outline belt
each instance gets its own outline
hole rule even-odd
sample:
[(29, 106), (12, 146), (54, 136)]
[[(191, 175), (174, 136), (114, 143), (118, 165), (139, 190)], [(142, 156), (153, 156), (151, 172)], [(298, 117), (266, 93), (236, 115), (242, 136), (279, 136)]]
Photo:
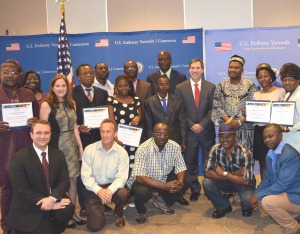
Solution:
[(111, 184), (112, 183), (108, 183), (106, 184), (98, 184), (100, 187), (105, 188), (109, 187)]

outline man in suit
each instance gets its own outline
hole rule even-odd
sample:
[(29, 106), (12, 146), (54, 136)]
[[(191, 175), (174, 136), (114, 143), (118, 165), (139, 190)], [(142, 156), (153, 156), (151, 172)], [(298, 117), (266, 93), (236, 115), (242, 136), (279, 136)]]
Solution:
[(142, 104), (142, 108), (144, 107), (144, 103), (146, 99), (152, 96), (152, 93), (151, 84), (148, 83), (137, 78), (138, 71), (138, 67), (136, 62), (132, 60), (128, 60), (124, 65), (124, 74), (126, 74), (130, 78), (134, 88), (136, 95), (140, 99)]
[[(87, 64), (82, 64), (77, 67), (76, 72), (80, 85), (74, 87), (72, 92), (73, 98), (76, 103), (77, 123), (80, 134), (81, 142), (82, 140), (83, 149), (88, 145), (100, 140), (100, 135), (99, 128), (92, 129), (84, 125), (83, 111), (82, 110), (83, 108), (87, 108), (99, 106), (103, 106), (108, 97), (107, 91), (101, 89), (93, 86), (94, 80), (94, 74), (93, 70), (91, 66)], [(79, 213), (82, 218), (86, 217), (84, 206), (84, 198), (82, 192), (84, 186), (82, 182), (80, 177), (77, 177), (77, 184), (78, 198), (81, 209)], [(110, 209), (108, 206), (106, 209)]]
[(96, 64), (94, 68), (95, 74), (95, 79), (93, 85), (99, 88), (107, 91), (109, 96), (112, 96), (114, 93), (114, 85), (108, 80), (109, 74), (109, 69), (107, 65), (103, 62), (100, 62)]
[(191, 190), (190, 201), (197, 201), (201, 190), (201, 186), (198, 180), (198, 174), (199, 168), (198, 163), (199, 145), (201, 146), (202, 156), (202, 164), (203, 166), (208, 157), (210, 149), (215, 143), (215, 128), (211, 118), (212, 104), (215, 87), (215, 85), (205, 80), (202, 80), (204, 65), (200, 59), (196, 58), (190, 61), (189, 66), (190, 79), (180, 84), (176, 88), (175, 95), (179, 97), (182, 101), (184, 106), (187, 119), (188, 132), (186, 158), (187, 169), (191, 182)]
[[(159, 122), (163, 122), (168, 124), (170, 128), (170, 139), (173, 140), (181, 146), (181, 151), (185, 152), (186, 148), (187, 134), (187, 127), (186, 118), (183, 106), (181, 100), (177, 97), (173, 95), (168, 93), (170, 86), (170, 81), (167, 76), (163, 75), (157, 79), (156, 84), (158, 93), (145, 101), (145, 111), (144, 113), (148, 135), (147, 138), (151, 138), (152, 134), (153, 126)], [(182, 205), (188, 206), (190, 204), (182, 195), (177, 202)]]
[(146, 81), (152, 84), (152, 92), (153, 94), (157, 93), (156, 82), (157, 78), (165, 74), (170, 80), (170, 88), (169, 93), (174, 95), (175, 93), (176, 86), (181, 83), (187, 80), (186, 75), (171, 68), (172, 60), (171, 54), (167, 51), (163, 50), (161, 51), (160, 51), (157, 58), (158, 58), (158, 65), (160, 68), (160, 70), (158, 70), (152, 73), (148, 74)]
[(13, 229), (14, 233), (51, 234), (57, 234), (63, 232), (74, 212), (75, 207), (71, 202), (66, 195), (70, 185), (68, 169), (63, 152), (54, 148), (48, 147), (51, 135), (51, 126), (46, 120), (37, 120), (32, 126), (30, 134), (34, 144), (14, 154), (9, 169), (9, 176), (13, 190), (13, 194), (9, 214), (9, 222)]

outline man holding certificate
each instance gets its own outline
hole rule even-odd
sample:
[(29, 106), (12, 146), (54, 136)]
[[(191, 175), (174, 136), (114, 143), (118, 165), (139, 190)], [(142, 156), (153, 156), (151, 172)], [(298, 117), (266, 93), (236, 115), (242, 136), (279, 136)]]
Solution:
[[(0, 171), (1, 203), (1, 227), (4, 233), (10, 233), (11, 228), (8, 223), (8, 213), (10, 205), (12, 193), (12, 189), (9, 181), (8, 172), (9, 165), (13, 154), (18, 151), (30, 145), (32, 141), (30, 137), (30, 128), (25, 126), (33, 124), (32, 123), (37, 120), (39, 108), (38, 104), (33, 93), (29, 90), (19, 86), (18, 83), (19, 75), (21, 71), (21, 67), (18, 61), (14, 60), (7, 60), (1, 64), (0, 71), (1, 82), (0, 87), (1, 120), (0, 121)], [(22, 112), (18, 116), (20, 122), (25, 122), (26, 125), (22, 124), (17, 128), (10, 126), (11, 117), (7, 119), (3, 118), (3, 108), (2, 104), (11, 104), (11, 108), (15, 108), (15, 112), (19, 111), (17, 107), (21, 105), (14, 105), (17, 103), (27, 103), (22, 106), (32, 106), (32, 110), (26, 110), (28, 111), (32, 111), (32, 116), (28, 118), (26, 113)], [(22, 114), (27, 119), (21, 119)]]

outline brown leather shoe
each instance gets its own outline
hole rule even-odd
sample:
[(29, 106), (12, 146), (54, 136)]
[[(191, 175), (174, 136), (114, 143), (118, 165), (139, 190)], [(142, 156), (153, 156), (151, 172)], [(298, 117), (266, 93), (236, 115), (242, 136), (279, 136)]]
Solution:
[(119, 217), (115, 216), (115, 224), (117, 227), (121, 227), (125, 226), (125, 222), (123, 218), (124, 217)]

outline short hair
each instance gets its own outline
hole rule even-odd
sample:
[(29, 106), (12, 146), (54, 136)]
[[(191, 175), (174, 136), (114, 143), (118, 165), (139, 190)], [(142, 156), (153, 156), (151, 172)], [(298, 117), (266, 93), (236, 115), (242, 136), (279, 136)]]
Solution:
[(279, 133), (283, 133), (282, 132), (280, 125), (272, 123), (273, 124), (268, 124), (267, 127), (266, 125), (264, 129), (271, 128), (272, 127), (276, 129)]
[(106, 123), (112, 123), (114, 126), (114, 131), (117, 132), (118, 130), (118, 126), (116, 122), (112, 119), (111, 118), (107, 118), (105, 119), (101, 122), (100, 127), (100, 129), (102, 125)]
[(79, 65), (76, 69), (76, 75), (78, 78), (80, 70), (83, 66), (84, 67), (87, 66), (91, 68), (93, 70), (92, 66), (88, 64), (83, 64)]
[(158, 80), (161, 79), (167, 79), (169, 82), (170, 84), (170, 81), (166, 74), (162, 74), (164, 75), (160, 75), (156, 80), (156, 84), (158, 84)]
[(41, 85), (41, 80), (40, 75), (36, 72), (32, 70), (28, 70), (24, 72), (22, 76), (22, 87), (24, 87), (27, 81), (29, 75), (32, 74), (36, 75), (39, 81), (39, 86), (37, 90), (38, 92), (42, 92), (41, 87), (40, 89)]
[(192, 59), (189, 63), (189, 68), (190, 68), (192, 63), (200, 62), (202, 70), (203, 68), (204, 70), (204, 64), (202, 60), (198, 58), (196, 58)]
[(292, 77), (297, 80), (300, 80), (300, 70), (299, 66), (293, 63), (287, 63), (283, 65), (280, 70), (280, 74), (281, 80), (282, 80), (287, 77)]
[(96, 67), (101, 64), (103, 64), (107, 66), (108, 68), (108, 65), (104, 62), (98, 62), (96, 65), (95, 63), (94, 70), (96, 70)]
[(158, 128), (158, 125), (166, 126), (166, 127), (168, 131), (169, 132), (170, 132), (170, 128), (168, 124), (164, 122), (159, 122), (157, 123), (153, 126), (152, 132), (153, 131), (154, 133), (154, 130), (157, 126)]
[(268, 72), (272, 80), (271, 82), (274, 82), (276, 79), (276, 75), (274, 71), (273, 72), (272, 68), (266, 66), (262, 66), (257, 69), (256, 70), (256, 77), (258, 80), (258, 75), (260, 71), (264, 70)]
[(35, 126), (38, 124), (48, 125), (50, 128), (51, 131), (51, 124), (47, 121), (42, 119), (38, 119), (38, 120), (34, 122), (31, 126), (31, 132), (33, 132)]

